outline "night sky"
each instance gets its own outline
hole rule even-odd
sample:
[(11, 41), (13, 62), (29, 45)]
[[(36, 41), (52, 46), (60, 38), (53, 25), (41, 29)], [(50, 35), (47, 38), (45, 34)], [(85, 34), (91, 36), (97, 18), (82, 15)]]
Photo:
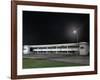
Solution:
[(77, 42), (77, 38), (75, 34), (73, 34), (73, 30), (78, 30), (78, 38), (79, 42), (88, 42), (89, 44), (89, 14), (84, 14), (68, 13), (64, 13), (48, 12), (44, 12), (28, 11), (23, 11), (23, 45), (34, 45), (51, 44), (56, 44)]

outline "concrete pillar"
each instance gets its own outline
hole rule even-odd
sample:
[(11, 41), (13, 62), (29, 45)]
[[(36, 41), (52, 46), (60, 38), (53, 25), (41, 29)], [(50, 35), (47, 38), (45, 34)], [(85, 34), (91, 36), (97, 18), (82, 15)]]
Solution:
[(23, 53), (25, 54), (29, 54), (30, 52), (30, 47), (25, 45), (24, 48)]

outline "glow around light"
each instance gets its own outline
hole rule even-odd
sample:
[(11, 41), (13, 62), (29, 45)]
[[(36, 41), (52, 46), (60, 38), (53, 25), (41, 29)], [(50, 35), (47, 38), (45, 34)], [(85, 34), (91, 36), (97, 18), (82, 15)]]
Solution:
[(73, 30), (73, 34), (76, 34), (77, 32), (77, 30)]

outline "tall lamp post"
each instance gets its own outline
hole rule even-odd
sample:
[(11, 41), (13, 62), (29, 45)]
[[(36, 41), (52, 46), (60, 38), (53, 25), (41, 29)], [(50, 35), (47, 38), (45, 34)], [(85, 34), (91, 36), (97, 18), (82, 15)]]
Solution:
[(78, 31), (77, 30), (73, 30), (73, 34), (76, 35), (77, 43), (78, 45)]
[(77, 30), (73, 30), (73, 34), (76, 36), (76, 40), (78, 41), (76, 41), (78, 46), (78, 55), (79, 53), (79, 48), (78, 37), (78, 30), (76, 29)]

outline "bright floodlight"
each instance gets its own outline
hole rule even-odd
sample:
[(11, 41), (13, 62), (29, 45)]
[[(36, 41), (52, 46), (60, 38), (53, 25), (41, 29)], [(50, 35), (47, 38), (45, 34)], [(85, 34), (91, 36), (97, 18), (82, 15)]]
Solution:
[(76, 34), (78, 32), (75, 30), (73, 30), (73, 34)]

